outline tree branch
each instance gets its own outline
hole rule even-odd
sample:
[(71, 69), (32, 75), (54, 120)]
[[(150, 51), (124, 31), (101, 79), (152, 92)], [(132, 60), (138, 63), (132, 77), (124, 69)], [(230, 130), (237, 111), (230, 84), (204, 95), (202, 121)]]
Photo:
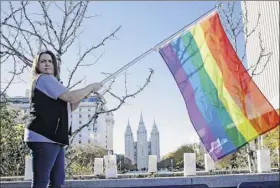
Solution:
[[(21, 4), (24, 6), (17, 8), (19, 9), (17, 9), (13, 11), (5, 18), (3, 20), (1, 23), (1, 25), (6, 24), (10, 18), (16, 14), (18, 14), (16, 13), (22, 11), (22, 9), (27, 5), (27, 1), (25, 4)], [(9, 2), (10, 4), (12, 3), (10, 2)]]
[[(137, 94), (138, 94), (142, 91), (147, 87), (151, 80), (152, 75), (154, 74), (154, 70), (152, 69), (150, 69), (150, 73), (148, 77), (142, 87), (138, 87), (140, 88), (136, 91), (130, 94), (128, 94), (122, 97), (118, 97), (117, 95), (110, 91), (108, 91), (109, 94), (115, 98), (119, 100), (119, 105), (118, 103), (117, 107), (111, 109), (103, 112), (98, 112), (98, 114), (112, 112), (117, 110), (125, 103), (128, 98), (135, 98)], [(127, 91), (126, 92), (127, 94)]]
[[(15, 78), (21, 79), (19, 75), (25, 72), (27, 68), (32, 66), (32, 60), (35, 54), (43, 48), (53, 51), (59, 60), (65, 55), (69, 55), (65, 52), (78, 41), (78, 37), (82, 32), (82, 27), (85, 19), (91, 18), (95, 17), (86, 15), (87, 9), (90, 1), (71, 2), (66, 1), (62, 4), (54, 2), (49, 3), (43, 2), (38, 2), (38, 3), (23, 1), (15, 5), (13, 2), (9, 2), (11, 13), (1, 20), (1, 60), (1, 64), (4, 62), (14, 63), (13, 70), (8, 70), (8, 73), (12, 75), (1, 95), (4, 95), (12, 83), (15, 83)], [(154, 70), (150, 69), (150, 74), (143, 85), (143, 86), (134, 92), (130, 93), (129, 94), (127, 85), (128, 81), (127, 74), (125, 74), (124, 89), (125, 87), (125, 96), (117, 96), (112, 90), (112, 85), (116, 82), (113, 78), (108, 84), (109, 88), (108, 88), (100, 94), (97, 94), (97, 100), (94, 114), (89, 120), (89, 122), (83, 125), (74, 131), (73, 135), (70, 139), (71, 144), (76, 135), (84, 128), (91, 125), (95, 126), (99, 115), (104, 113), (116, 111), (125, 103), (127, 99), (132, 98), (144, 90), (149, 83)], [(86, 77), (73, 84), (71, 83), (79, 67), (86, 66), (94, 66), (103, 57), (104, 52), (93, 62), (86, 62), (86, 57), (93, 53), (96, 49), (103, 47), (107, 42), (116, 38), (116, 33), (120, 30), (121, 25), (110, 34), (102, 39), (100, 43), (96, 45), (91, 45), (87, 48), (78, 56), (78, 60), (70, 74), (66, 86), (71, 89), (84, 81)], [(119, 104), (116, 107), (109, 110), (105, 109), (105, 102), (104, 95), (108, 94), (118, 100)], [(57, 24), (58, 17), (54, 19), (48, 10), (53, 10), (52, 7), (56, 8), (57, 11), (62, 12), (62, 22)], [(39, 9), (30, 9), (33, 4), (39, 5)], [(61, 70), (60, 68), (61, 64), (58, 63), (58, 69)], [(13, 7), (19, 7), (16, 11)], [(66, 61), (60, 60), (59, 62), (64, 62)], [(71, 54), (71, 59), (73, 55)]]
[(120, 25), (115, 31), (108, 36), (103, 39), (102, 42), (95, 46), (93, 46), (89, 49), (84, 52), (79, 59), (77, 63), (73, 69), (69, 76), (68, 83), (66, 87), (69, 87), (71, 83), (71, 81), (73, 77), (73, 76), (84, 59), (90, 52), (102, 46), (104, 46), (106, 41), (111, 38), (114, 37), (115, 33), (122, 27)]

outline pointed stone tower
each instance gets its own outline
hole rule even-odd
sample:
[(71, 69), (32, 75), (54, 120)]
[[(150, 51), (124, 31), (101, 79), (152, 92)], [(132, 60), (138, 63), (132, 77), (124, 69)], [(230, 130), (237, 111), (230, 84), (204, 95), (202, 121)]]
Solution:
[(113, 134), (114, 136), (113, 132), (115, 120), (114, 121), (114, 116), (112, 112), (107, 112), (106, 115), (106, 127), (107, 125), (106, 129), (107, 135), (105, 139), (107, 144), (106, 144), (107, 146), (106, 147), (109, 151), (113, 152)]
[(141, 112), (139, 124), (137, 132), (137, 169), (140, 170), (144, 168), (148, 169), (148, 147), (147, 136), (147, 132), (143, 119), (142, 112)]
[(160, 147), (159, 132), (155, 121), (154, 119), (154, 124), (152, 128), (150, 140), (151, 144), (151, 155), (157, 155), (157, 160), (159, 163), (160, 159)]
[(134, 140), (132, 131), (129, 120), (128, 121), (128, 122), (125, 133), (125, 153), (126, 157), (128, 157), (132, 162), (132, 164), (135, 164), (134, 155)]

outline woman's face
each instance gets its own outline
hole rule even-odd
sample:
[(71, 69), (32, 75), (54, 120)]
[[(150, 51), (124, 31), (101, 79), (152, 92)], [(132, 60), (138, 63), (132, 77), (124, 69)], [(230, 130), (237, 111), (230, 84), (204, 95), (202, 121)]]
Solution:
[(50, 74), (54, 75), (54, 67), (52, 57), (48, 54), (45, 53), (41, 55), (38, 63), (38, 70), (41, 72), (39, 73)]

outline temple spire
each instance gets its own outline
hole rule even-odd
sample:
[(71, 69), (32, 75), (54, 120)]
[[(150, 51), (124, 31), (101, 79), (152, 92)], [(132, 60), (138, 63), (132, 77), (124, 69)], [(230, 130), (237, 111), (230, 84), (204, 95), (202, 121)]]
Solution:
[(152, 135), (154, 133), (158, 133), (158, 130), (155, 119), (154, 117), (154, 124), (152, 128)]
[(140, 120), (139, 124), (144, 124), (142, 112), (142, 109), (141, 111)]

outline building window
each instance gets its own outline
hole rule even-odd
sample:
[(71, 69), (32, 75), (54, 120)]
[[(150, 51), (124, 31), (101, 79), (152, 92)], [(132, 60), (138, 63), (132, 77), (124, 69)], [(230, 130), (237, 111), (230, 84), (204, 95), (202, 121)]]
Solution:
[(81, 110), (83, 109), (79, 108), (79, 112), (83, 111)]
[(82, 124), (82, 121), (79, 121), (79, 124)]
[(88, 140), (88, 143), (90, 143), (90, 140)]
[(79, 144), (81, 144), (81, 140), (79, 140)]
[(89, 107), (88, 109), (89, 113), (91, 110)]
[(88, 114), (88, 118), (92, 117), (90, 116), (92, 115)]
[(80, 113), (79, 118), (82, 118), (82, 115)]

